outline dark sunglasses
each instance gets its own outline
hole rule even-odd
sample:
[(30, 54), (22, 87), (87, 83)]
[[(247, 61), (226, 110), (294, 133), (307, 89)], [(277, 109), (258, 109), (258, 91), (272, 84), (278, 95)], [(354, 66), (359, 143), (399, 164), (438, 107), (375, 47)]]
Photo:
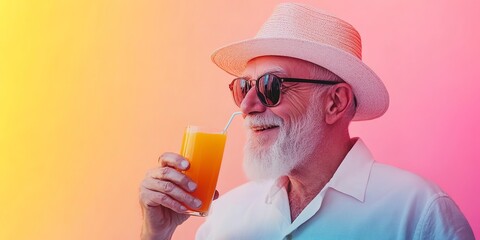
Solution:
[(285, 82), (289, 82), (310, 83), (332, 85), (340, 83), (336, 82), (324, 80), (314, 80), (294, 78), (281, 78), (271, 73), (267, 73), (256, 80), (248, 80), (244, 78), (237, 78), (232, 81), (229, 85), (231, 91), (236, 105), (240, 107), (241, 103), (250, 89), (252, 88), (252, 82), (255, 82), (255, 86), (257, 95), (262, 104), (267, 107), (273, 107), (279, 104), (281, 99), (282, 85)]

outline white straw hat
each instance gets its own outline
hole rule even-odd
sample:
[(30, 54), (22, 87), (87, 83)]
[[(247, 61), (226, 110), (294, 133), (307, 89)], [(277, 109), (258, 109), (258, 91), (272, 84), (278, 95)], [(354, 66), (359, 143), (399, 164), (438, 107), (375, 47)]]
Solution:
[(211, 57), (213, 62), (226, 72), (235, 76), (240, 76), (244, 70), (248, 61), (261, 56), (284, 56), (296, 58), (311, 62), (330, 70), (352, 86), (357, 102), (357, 110), (353, 120), (357, 121), (377, 118), (384, 114), (388, 108), (389, 102), (389, 95), (381, 80), (361, 59), (361, 39), (359, 33), (348, 23), (338, 18), (319, 10), (295, 3), (284, 3), (277, 6), (272, 14), (254, 38), (238, 42), (216, 50)]

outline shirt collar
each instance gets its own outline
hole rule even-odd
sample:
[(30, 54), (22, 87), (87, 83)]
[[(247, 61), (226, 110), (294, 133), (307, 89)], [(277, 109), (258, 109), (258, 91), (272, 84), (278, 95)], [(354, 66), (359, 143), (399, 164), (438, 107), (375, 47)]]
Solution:
[(365, 195), (372, 166), (374, 162), (373, 157), (369, 150), (361, 139), (359, 137), (338, 168), (328, 185), (332, 188), (338, 191), (351, 196), (362, 202), (364, 201)]
[(289, 180), (287, 176), (282, 176), (275, 181), (267, 195), (264, 203), (271, 204), (275, 196), (278, 192), (284, 188), (286, 189), (287, 186), (289, 182)]
[[(372, 155), (369, 150), (361, 139), (357, 138), (355, 143), (342, 162), (335, 173), (326, 186), (353, 197), (362, 202), (364, 201), (366, 191), (371, 169), (374, 162)], [(289, 181), (285, 175), (275, 181), (266, 197), (266, 203), (271, 203), (276, 194), (282, 189), (286, 187)]]

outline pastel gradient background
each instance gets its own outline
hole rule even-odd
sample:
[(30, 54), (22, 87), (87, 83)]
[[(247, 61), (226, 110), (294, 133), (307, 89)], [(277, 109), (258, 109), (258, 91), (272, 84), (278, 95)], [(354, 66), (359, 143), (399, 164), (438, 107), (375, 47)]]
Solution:
[[(39, 1), (17, 0), (0, 0), (0, 239), (138, 239), (141, 226), (141, 214), (138, 202), (138, 187), (147, 169), (155, 167), (157, 158), (163, 151), (179, 151), (184, 127), (188, 124), (223, 126), (232, 112), (236, 110), (227, 87), (231, 77), (214, 66), (208, 58), (213, 50), (228, 43), (252, 37), (279, 1), (237, 0), (180, 1), (128, 0), (47, 0)], [(352, 23), (363, 36), (364, 60), (381, 76), (391, 94), (390, 110), (381, 119), (351, 124), (352, 136), (362, 136), (378, 160), (415, 172), (437, 183), (453, 197), (470, 222), (476, 235), (480, 236), (479, 174), (480, 166), (480, 71), (480, 2), (475, 0), (449, 1), (424, 0), (362, 1), (302, 1), (328, 10)], [(242, 144), (244, 140), (242, 121), (238, 117), (231, 127), (218, 187), (222, 194), (245, 180), (241, 168)], [(202, 218), (192, 218), (178, 229), (174, 239), (191, 239)]]

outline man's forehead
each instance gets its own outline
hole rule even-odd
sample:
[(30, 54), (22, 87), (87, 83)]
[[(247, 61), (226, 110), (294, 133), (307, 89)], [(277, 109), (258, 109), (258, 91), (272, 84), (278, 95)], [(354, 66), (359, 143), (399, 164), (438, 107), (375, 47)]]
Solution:
[(279, 66), (275, 65), (271, 66), (266, 66), (257, 68), (255, 67), (250, 68), (246, 68), (242, 75), (242, 77), (251, 79), (255, 79), (265, 74), (270, 73), (281, 75), (289, 74), (287, 73), (289, 72), (285, 69)]
[(261, 57), (255, 58), (249, 61), (242, 75), (243, 77), (256, 78), (266, 73), (288, 74), (297, 69), (301, 68), (302, 71), (308, 71), (312, 70), (316, 67), (313, 63), (309, 62), (299, 59), (289, 57), (275, 56), (263, 56)]

